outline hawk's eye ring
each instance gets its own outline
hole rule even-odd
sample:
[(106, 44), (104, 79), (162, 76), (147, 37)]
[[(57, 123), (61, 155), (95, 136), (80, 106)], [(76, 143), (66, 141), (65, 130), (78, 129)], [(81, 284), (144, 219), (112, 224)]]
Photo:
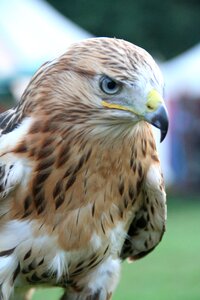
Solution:
[(115, 94), (119, 91), (121, 87), (120, 86), (117, 82), (110, 78), (106, 76), (105, 76), (101, 78), (100, 85), (101, 90), (107, 94), (111, 95)]

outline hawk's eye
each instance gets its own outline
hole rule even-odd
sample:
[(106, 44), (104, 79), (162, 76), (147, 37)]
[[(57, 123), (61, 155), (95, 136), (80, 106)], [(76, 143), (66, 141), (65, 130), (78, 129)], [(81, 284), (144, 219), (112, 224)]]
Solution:
[(121, 86), (116, 82), (110, 78), (105, 76), (106, 77), (101, 78), (100, 85), (101, 90), (107, 94), (111, 94), (109, 95), (115, 94), (120, 90)]

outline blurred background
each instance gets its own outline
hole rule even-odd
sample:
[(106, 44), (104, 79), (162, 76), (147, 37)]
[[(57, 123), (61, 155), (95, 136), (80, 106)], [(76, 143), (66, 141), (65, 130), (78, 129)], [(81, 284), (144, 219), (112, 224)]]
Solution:
[[(200, 0), (170, 0), (166, 1), (154, 0), (103, 0), (99, 1), (87, 0), (0, 0), (0, 112), (14, 105), (19, 99), (31, 77), (41, 64), (56, 57), (65, 52), (70, 43), (93, 36), (105, 36), (123, 38), (144, 48), (155, 58), (161, 69), (165, 78), (165, 97), (170, 117), (170, 129), (166, 140), (158, 146), (168, 193), (168, 218), (167, 231), (160, 246), (151, 255), (132, 265), (124, 264), (121, 282), (113, 300), (133, 299), (142, 300), (164, 300), (170, 298), (170, 300), (200, 300), (200, 240), (199, 236), (200, 224), (200, 77)], [(34, 300), (47, 298), (53, 300), (61, 291), (55, 290), (40, 291), (35, 294)], [(158, 132), (154, 133), (159, 140)]]

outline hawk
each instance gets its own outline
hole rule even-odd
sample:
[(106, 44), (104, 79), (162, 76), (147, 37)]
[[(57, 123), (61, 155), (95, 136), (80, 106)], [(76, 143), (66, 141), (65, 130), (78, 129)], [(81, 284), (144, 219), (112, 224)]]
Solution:
[(0, 115), (1, 134), (0, 139), (0, 300), (10, 300), (15, 289), (14, 299), (19, 299), (30, 288), (37, 286), (59, 286), (65, 290), (62, 300), (107, 300), (111, 298), (119, 279), (121, 261), (128, 259), (133, 261), (147, 255), (159, 243), (165, 230), (166, 212), (166, 196), (160, 164), (150, 123), (161, 130), (161, 142), (165, 137), (168, 127), (168, 119), (163, 97), (163, 80), (160, 70), (151, 56), (144, 50), (124, 40), (108, 38), (92, 38), (72, 45), (64, 55), (43, 65), (33, 77), (16, 107), (5, 112)]

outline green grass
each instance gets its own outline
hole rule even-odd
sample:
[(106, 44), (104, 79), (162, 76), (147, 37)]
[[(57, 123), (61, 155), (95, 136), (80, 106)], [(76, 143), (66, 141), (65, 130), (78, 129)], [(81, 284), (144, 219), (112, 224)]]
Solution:
[[(120, 283), (114, 295), (113, 300), (198, 300), (200, 299), (200, 202), (190, 200), (186, 201), (176, 201), (173, 199), (169, 199), (168, 204), (168, 214), (167, 231), (161, 244), (149, 255), (143, 259), (131, 264), (125, 263), (123, 265)], [(61, 291), (58, 289), (51, 289), (47, 290), (38, 290), (32, 300), (38, 300), (45, 299), (52, 300), (57, 299)]]

